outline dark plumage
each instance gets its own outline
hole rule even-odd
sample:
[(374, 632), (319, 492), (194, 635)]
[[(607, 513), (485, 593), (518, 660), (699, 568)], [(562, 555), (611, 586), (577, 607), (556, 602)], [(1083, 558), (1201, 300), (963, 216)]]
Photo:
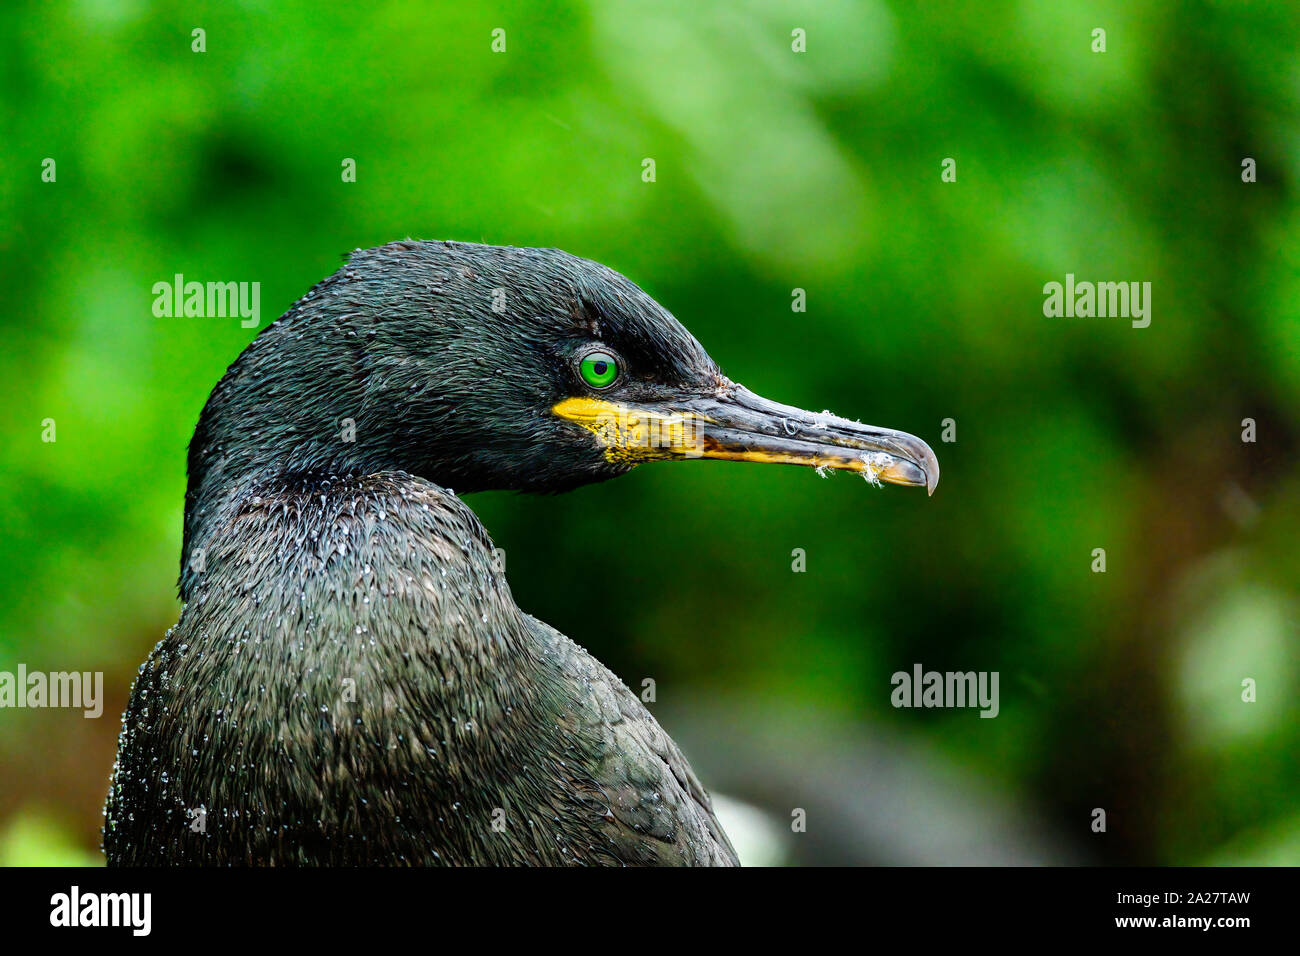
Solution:
[[(850, 468), (877, 479), (934, 487), (934, 457), (919, 439), (768, 403), (727, 381), (693, 336), (631, 282), (603, 266), (554, 251), (407, 241), (357, 253), (253, 341), (213, 390), (191, 441), (180, 586), (183, 615), (141, 668), (124, 721), (106, 812), (104, 844), (110, 864), (734, 864), (737, 858), (682, 754), (632, 693), (579, 645), (516, 608), (481, 523), (450, 489), (556, 491), (620, 475), (641, 460), (675, 457), (747, 458)], [(581, 416), (615, 406), (645, 415), (696, 416), (708, 425), (689, 447), (677, 439), (646, 443)], [(586, 383), (578, 365), (594, 344), (617, 357), (618, 379), (606, 389)]]

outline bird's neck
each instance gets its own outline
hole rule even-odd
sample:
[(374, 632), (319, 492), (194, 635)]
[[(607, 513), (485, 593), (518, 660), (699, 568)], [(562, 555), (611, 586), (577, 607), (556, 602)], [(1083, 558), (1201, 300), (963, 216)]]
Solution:
[(427, 422), (408, 420), (407, 386), (401, 378), (383, 372), (382, 365), (393, 350), (357, 344), (364, 336), (323, 316), (309, 322), (292, 311), (256, 338), (229, 369), (207, 400), (189, 447), (181, 590), (184, 599), (193, 579), (188, 567), (202, 557), (195, 553), (215, 533), (226, 509), (261, 495), (264, 489), (295, 488), (308, 493), (344, 477), (393, 472), (420, 474), (439, 485), (450, 488), (449, 477), (430, 467), (431, 451), (412, 439), (413, 430), (427, 427)]
[(291, 693), (319, 702), (335, 701), (351, 679), (361, 708), (392, 715), (391, 702), (416, 702), (436, 741), (452, 741), (467, 754), (492, 743), (481, 735), (511, 706), (522, 707), (551, 686), (539, 667), (554, 639), (519, 611), (493, 558), (492, 543), (469, 508), (445, 491), (406, 474), (380, 474), (336, 481), (328, 489), (291, 482), (265, 486), (255, 496), (223, 500), (208, 517), (210, 536), (201, 541), (207, 566), (191, 575), (183, 622), (188, 642), (203, 653), (207, 672), (238, 673), (244, 686), (265, 686), (271, 695)]

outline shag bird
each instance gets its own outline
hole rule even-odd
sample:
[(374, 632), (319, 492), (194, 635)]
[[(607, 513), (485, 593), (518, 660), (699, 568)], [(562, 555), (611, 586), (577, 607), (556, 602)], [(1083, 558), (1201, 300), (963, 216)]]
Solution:
[(455, 492), (495, 489), (555, 492), (621, 475), (644, 461), (703, 457), (855, 470), (873, 481), (934, 488), (940, 474), (933, 451), (915, 436), (769, 402), (727, 379), (689, 331), (630, 280), (599, 264), (555, 250), (407, 240), (356, 253), (252, 341), (213, 389), (190, 443), (180, 582), (183, 613), (139, 670), (125, 715), (106, 808), (104, 848), (110, 864), (362, 865), (643, 864), (732, 865), (738, 860), (704, 789), (674, 742), (622, 682), (573, 641), (515, 606), (487, 532)]

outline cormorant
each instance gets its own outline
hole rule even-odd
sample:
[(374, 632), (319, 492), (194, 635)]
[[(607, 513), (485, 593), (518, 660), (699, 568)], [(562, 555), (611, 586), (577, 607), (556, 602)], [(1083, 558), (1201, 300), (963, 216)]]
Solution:
[(697, 457), (795, 464), (858, 471), (873, 480), (934, 488), (940, 474), (932, 449), (914, 436), (768, 402), (729, 380), (687, 330), (629, 279), (599, 264), (555, 250), (407, 240), (356, 253), (249, 343), (212, 392), (190, 442), (178, 621), (142, 665), (125, 715), (105, 813), (104, 848), (110, 864), (479, 864), (736, 864), (736, 857), (705, 791), (675, 744), (622, 682), (574, 642), (516, 607), (483, 526), (453, 492), (495, 489), (555, 492), (621, 475), (643, 461)]

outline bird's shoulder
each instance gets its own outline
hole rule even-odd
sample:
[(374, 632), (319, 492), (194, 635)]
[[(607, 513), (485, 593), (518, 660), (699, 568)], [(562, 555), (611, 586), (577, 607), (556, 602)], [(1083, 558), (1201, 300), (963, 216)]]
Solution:
[(626, 862), (708, 865), (737, 865), (735, 853), (714, 814), (711, 799), (680, 749), (631, 690), (584, 648), (546, 623), (526, 615), (547, 663), (563, 687), (578, 691), (557, 706), (560, 724), (570, 734), (587, 742), (589, 784), (606, 805), (603, 831)]

